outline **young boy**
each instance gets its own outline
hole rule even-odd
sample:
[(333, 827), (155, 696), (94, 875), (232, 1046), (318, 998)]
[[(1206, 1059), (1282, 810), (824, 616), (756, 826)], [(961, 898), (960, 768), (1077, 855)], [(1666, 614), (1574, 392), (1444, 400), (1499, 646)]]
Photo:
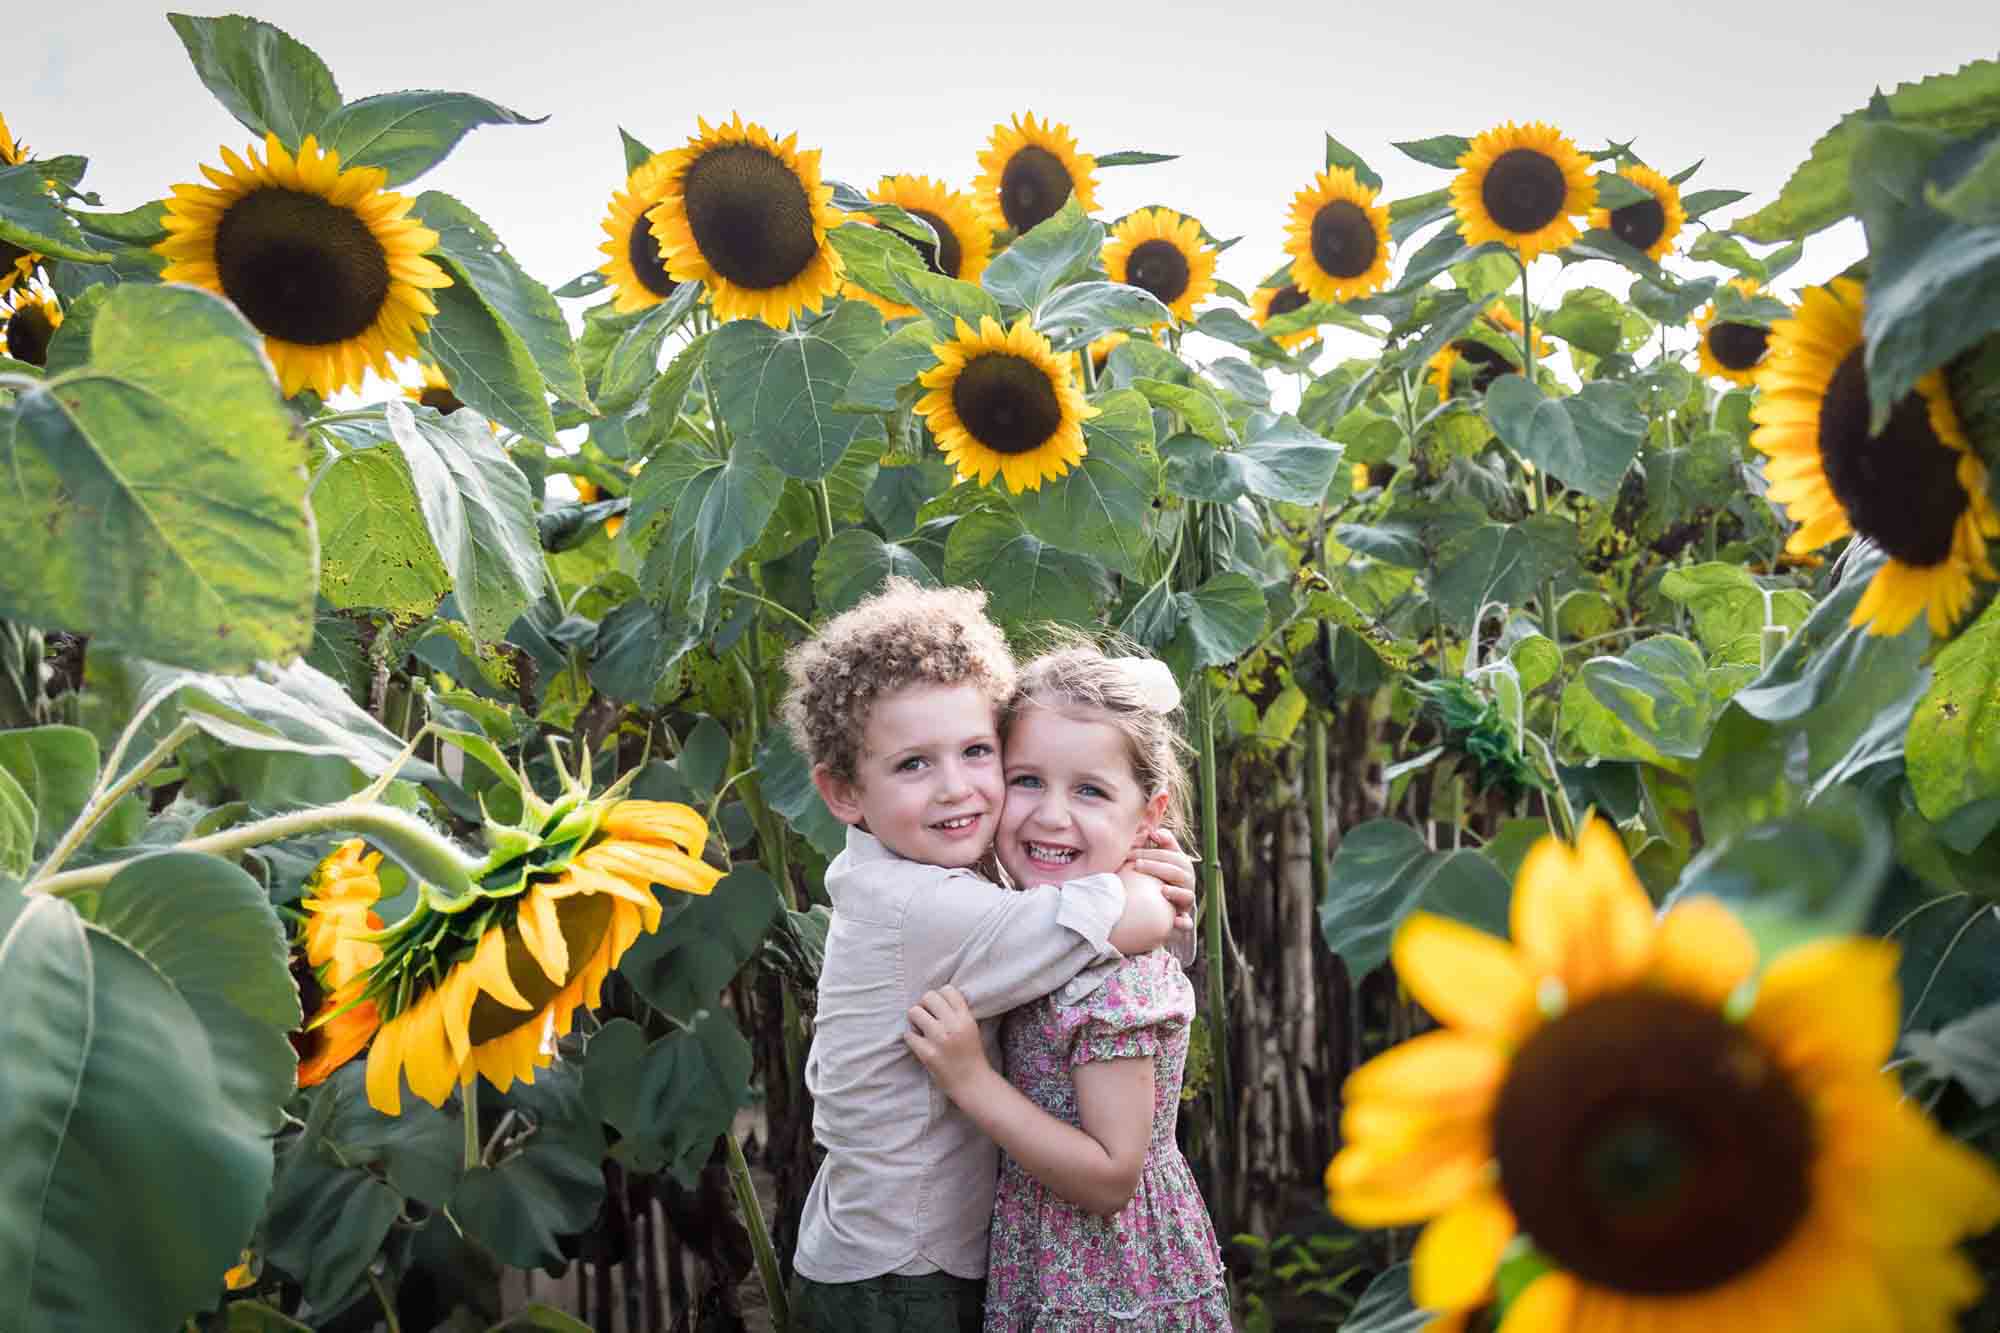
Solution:
[(826, 888), (833, 905), (806, 1079), (815, 1101), (814, 1135), (827, 1152), (805, 1204), (795, 1259), (794, 1328), (821, 1333), (865, 1329), (973, 1331), (981, 1328), (988, 1228), (997, 1171), (997, 1148), (935, 1086), (903, 1041), (906, 1013), (927, 991), (950, 983), (966, 995), (997, 1068), (997, 1016), (1057, 988), (1086, 966), (1162, 945), (1192, 890), (1160, 885), (1192, 886), (1191, 863), (1176, 851), (1141, 852), (1124, 870), (1018, 893), (977, 872), (991, 844), (1005, 794), (996, 717), (1014, 684), (1015, 666), (1003, 636), (984, 614), (984, 593), (891, 578), (882, 591), (834, 619), (789, 655), (785, 717), (830, 812), (849, 825), (846, 847), (827, 870)]

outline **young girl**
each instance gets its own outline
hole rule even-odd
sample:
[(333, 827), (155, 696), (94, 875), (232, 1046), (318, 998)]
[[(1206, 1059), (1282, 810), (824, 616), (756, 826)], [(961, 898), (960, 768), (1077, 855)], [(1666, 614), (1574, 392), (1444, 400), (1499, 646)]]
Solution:
[[(1090, 968), (1056, 991), (1009, 1013), (1004, 1023), (1004, 1080), (987, 1064), (966, 999), (953, 987), (931, 992), (911, 1012), (906, 1040), (946, 1094), (1004, 1150), (991, 1230), (984, 1329), (1102, 1333), (1231, 1329), (1224, 1274), (1212, 1223), (1174, 1135), (1194, 995), (1174, 956), (1159, 950)], [(1006, 797), (995, 842), (1000, 865), (1020, 888), (1116, 868), (1134, 848), (1185, 824), (1187, 778), (1177, 752), (1178, 691), (1166, 667), (1150, 659), (1109, 657), (1094, 647), (1069, 647), (1041, 657), (1025, 668), (1003, 724)]]

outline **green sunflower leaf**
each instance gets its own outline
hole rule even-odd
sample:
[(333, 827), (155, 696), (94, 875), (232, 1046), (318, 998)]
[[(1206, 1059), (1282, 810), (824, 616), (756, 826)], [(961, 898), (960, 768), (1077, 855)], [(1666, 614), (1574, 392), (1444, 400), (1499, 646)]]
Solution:
[(1943, 820), (1961, 807), (2000, 792), (2000, 602), (1994, 602), (1936, 656), (1933, 681), (1910, 720), (1906, 745), (1907, 771), (1919, 808), (1930, 820)]
[(621, 126), (619, 132), (623, 149), (625, 168), (628, 176), (649, 161), (654, 154), (652, 149), (632, 135)]
[(782, 817), (823, 856), (831, 859), (845, 846), (847, 826), (833, 817), (818, 794), (811, 779), (809, 764), (793, 744), (786, 727), (772, 727), (759, 745), (755, 756), (761, 795)]
[(1151, 469), (1136, 451), (1113, 436), (1101, 435), (1089, 440), (1087, 456), (1065, 475), (1011, 498), (1015, 510), (1029, 531), (1058, 548), (1095, 559), (1125, 577), (1138, 577), (1150, 543), (1148, 537), (1153, 495)]
[(1692, 760), (1700, 757), (1717, 707), (1706, 661), (1696, 645), (1674, 634), (1660, 634), (1638, 643), (1620, 657), (1594, 657), (1580, 669), (1577, 680), (1592, 697), (1645, 744), (1670, 759)]
[(901, 302), (905, 300), (894, 276), (898, 270), (910, 273), (925, 272), (923, 259), (909, 242), (885, 227), (849, 221), (830, 230), (827, 237), (844, 262), (848, 278), (872, 294), (890, 301)]
[(522, 1269), (566, 1263), (559, 1238), (585, 1231), (599, 1212), (605, 1192), (603, 1161), (606, 1148), (601, 1118), (585, 1099), (581, 1075), (563, 1063), (538, 1073), (534, 1085), (517, 1085), (500, 1103), (517, 1109), (538, 1127), (520, 1150), (490, 1165), (467, 1170), (448, 1207), (469, 1239), (476, 1240), (504, 1264)]
[(320, 464), (311, 501), (320, 541), (320, 595), (338, 609), (381, 609), (397, 616), (429, 616), (453, 584), (426, 523), (407, 461), (399, 449), (383, 447), (352, 448)]
[(455, 394), (473, 411), (546, 446), (556, 442), (556, 429), (543, 378), (526, 341), (506, 323), (481, 294), (464, 268), (450, 256), (439, 252), (431, 257), (453, 278), (453, 285), (429, 293), (438, 310), (420, 339), (423, 349), (442, 369)]
[(1072, 193), (1061, 210), (1016, 239), (982, 274), (982, 285), (1002, 306), (1021, 311), (1036, 311), (1057, 288), (1085, 274), (1095, 263), (1103, 248), (1104, 226), (1084, 212)]
[(1315, 434), (1288, 415), (1273, 417), (1261, 413), (1252, 419), (1248, 441), (1238, 449), (1219, 449), (1199, 437), (1183, 434), (1161, 445), (1168, 489), (1186, 498), (1227, 504), (1246, 495), (1298, 504), (1317, 504), (1325, 494), (1342, 459), (1343, 447)]
[(1638, 450), (1647, 426), (1629, 386), (1609, 381), (1593, 381), (1572, 397), (1552, 400), (1522, 375), (1503, 375), (1488, 388), (1483, 409), (1487, 420), (1505, 444), (1568, 486), (1600, 500), (1611, 499)]
[(1353, 172), (1358, 182), (1370, 190), (1379, 191), (1383, 184), (1382, 178), (1356, 153), (1335, 139), (1331, 133), (1326, 133), (1324, 163), (1326, 168), (1345, 168)]
[[(1156, 406), (1179, 413), (1190, 430), (1217, 445), (1235, 444), (1236, 438), (1221, 403), (1206, 385), (1178, 384), (1150, 378), (1138, 378), (1130, 386)], [(1114, 358), (1132, 344), (1125, 344), (1113, 350)]]
[(1470, 139), (1455, 135), (1439, 135), (1419, 140), (1394, 142), (1392, 146), (1412, 158), (1427, 165), (1454, 170), (1458, 168), (1458, 159), (1471, 150)]
[(1537, 320), (1538, 329), (1598, 357), (1613, 355), (1623, 344), (1623, 310), (1615, 297), (1597, 288), (1577, 288), (1566, 292), (1557, 310), (1541, 312)]
[(813, 564), (813, 583), (815, 612), (828, 617), (850, 608), (877, 589), (890, 575), (900, 575), (931, 586), (937, 582), (921, 558), (906, 545), (881, 539), (866, 528), (844, 528), (816, 554)]
[(1111, 168), (1135, 165), (1146, 165), (1178, 160), (1179, 155), (1137, 150), (1123, 150), (1095, 156), (1094, 161), (1097, 168)]
[(95, 248), (46, 187), (42, 166), (32, 162), (18, 166), (0, 167), (0, 241), (54, 258), (93, 263), (107, 262), (114, 257), (110, 252)]
[(200, 79), (233, 117), (255, 134), (273, 133), (294, 153), (306, 135), (314, 133), (341, 107), (341, 98), (332, 73), (316, 53), (275, 26), (253, 18), (233, 15), (209, 18), (170, 13), (166, 16), (184, 45)]
[(937, 333), (937, 341), (948, 342), (957, 337), (956, 326), (961, 320), (976, 333), (983, 318), (1001, 319), (1000, 307), (986, 289), (974, 284), (944, 277), (922, 269), (908, 270), (893, 267), (889, 273), (900, 299), (917, 307), (927, 318)]
[(1925, 188), (1926, 199), (1932, 207), (1962, 222), (1988, 225), (2000, 223), (2000, 135), (1988, 139), (1980, 156), (1949, 183), (1928, 181)]
[(412, 90), (368, 96), (344, 105), (329, 115), (317, 133), (322, 148), (339, 152), (343, 167), (372, 166), (384, 169), (389, 187), (404, 185), (439, 164), (469, 131), (483, 125), (532, 125), (544, 123), (549, 117), (529, 117), (472, 94), (431, 90)]
[(1689, 251), (1689, 258), (1717, 263), (1762, 282), (1768, 280), (1769, 274), (1763, 262), (1747, 250), (1734, 236), (1718, 231), (1708, 231), (1698, 237)]
[(650, 1005), (682, 1023), (694, 1023), (703, 1011), (716, 1009), (720, 993), (755, 952), (782, 908), (776, 883), (761, 867), (746, 864), (735, 867), (705, 896), (669, 895), (678, 900), (671, 927), (638, 938), (621, 962), (618, 969)]
[(857, 362), (835, 411), (893, 412), (900, 406), (902, 392), (915, 383), (919, 375), (939, 363), (933, 349), (939, 338), (929, 319), (917, 319), (903, 325)]
[(1393, 201), (1390, 205), (1390, 233), (1392, 242), (1400, 246), (1425, 227), (1452, 215), (1454, 210), (1448, 188)]
[(586, 409), (593, 407), (585, 388), (582, 370), (565, 316), (548, 290), (530, 277), (492, 231), (476, 214), (450, 195), (430, 190), (417, 197), (413, 211), (439, 235), (438, 252), (451, 258), (501, 325), (520, 339), (532, 357), (545, 385), (564, 401)]
[(1715, 210), (1737, 202), (1748, 196), (1748, 192), (1722, 189), (1710, 189), (1686, 193), (1680, 199), (1688, 221), (1696, 220)]
[(845, 301), (828, 317), (796, 330), (777, 330), (757, 320), (735, 320), (714, 332), (705, 358), (724, 418), (740, 447), (755, 451), (788, 476), (811, 482), (830, 474), (870, 419), (837, 410), (858, 363), (885, 341), (879, 311), (860, 301)]
[(0, 772), (9, 773), (28, 800), (32, 821), (29, 826), (34, 856), (45, 856), (85, 807), (95, 785), (99, 763), (98, 745), (90, 732), (72, 726), (51, 725), (0, 731)]
[(1184, 681), (1202, 668), (1225, 666), (1236, 661), (1255, 644), (1264, 631), (1268, 609), (1260, 586), (1247, 575), (1231, 572), (1215, 576), (1191, 592), (1174, 594), (1177, 623), (1174, 633), (1161, 655)]
[(1431, 851), (1417, 831), (1398, 820), (1372, 820), (1344, 832), (1329, 869), (1327, 889), (1318, 909), (1322, 938), (1356, 978), (1388, 960), (1391, 940), (1401, 922), (1418, 909), (1437, 913), (1502, 937), (1506, 933), (1509, 884), (1492, 862), (1478, 852), (1463, 850), (1445, 853)]
[(1169, 309), (1148, 291), (1121, 283), (1088, 281), (1074, 284), (1055, 293), (1036, 310), (1034, 328), (1047, 336), (1058, 351), (1081, 347), (1111, 331), (1150, 327), (1172, 319)]
[(23, 876), (35, 861), (35, 845), (39, 822), (34, 802), (11, 772), (0, 767), (0, 875)]
[(628, 524), (636, 527), (645, 560), (638, 580), (648, 599), (662, 607), (683, 609), (719, 584), (728, 570), (756, 541), (779, 504), (786, 477), (754, 448), (738, 447), (724, 460), (683, 445), (653, 458), (639, 474), (634, 486)]
[(670, 674), (687, 653), (707, 640), (702, 622), (682, 614), (662, 611), (640, 597), (614, 607), (599, 623), (592, 649), (589, 676), (594, 688), (613, 699), (646, 707), (654, 705), (663, 684), (674, 678)]
[(0, 567), (36, 572), (0, 590), (0, 616), (92, 634), (95, 642), (194, 668), (242, 671), (258, 660), (287, 660), (310, 646), (315, 555), (305, 511), (303, 452), (264, 355), (263, 340), (225, 301), (189, 288), (125, 285), (109, 289), (88, 332), (89, 363), (19, 393), (10, 408), (0, 409), (0, 475), (7, 477), (9, 522), (0, 526)]
[(729, 1131), (736, 1111), (747, 1100), (752, 1061), (750, 1048), (729, 1011), (710, 1005), (693, 1014), (687, 1027), (646, 1045), (642, 1031), (627, 1019), (614, 1020), (593, 1036), (584, 1059), (585, 1089), (602, 1118), (620, 1132), (612, 1157), (640, 1171), (670, 1169), (684, 1185), (692, 1186), (721, 1133)]
[[(605, 349), (597, 376), (596, 402), (599, 412), (612, 413), (628, 409), (650, 388), (659, 372), (659, 352), (667, 336), (681, 326), (697, 306), (703, 289), (700, 283), (684, 283), (665, 300), (629, 316), (610, 315), (602, 322), (610, 332), (598, 335), (597, 346)], [(578, 352), (588, 377), (591, 373), (593, 333), (588, 322)], [(609, 312), (609, 304), (596, 308)]]
[(1051, 620), (1074, 624), (1092, 624), (1109, 592), (1105, 571), (1098, 561), (1060, 549), (1027, 530), (1014, 515), (987, 510), (967, 514), (954, 523), (946, 543), (945, 576), (947, 583), (977, 583), (989, 589), (991, 615), (1005, 625)]
[(1519, 524), (1478, 523), (1446, 540), (1438, 551), (1431, 591), (1436, 605), (1448, 623), (1470, 632), (1485, 603), (1496, 602), (1509, 607), (1540, 596), (1544, 581), (1574, 559), (1575, 526), (1553, 515), (1537, 515)]
[(1646, 203), (1654, 200), (1654, 194), (1625, 177), (1613, 172), (1599, 172), (1593, 176), (1597, 189), (1597, 207), (1613, 211), (1633, 205)]

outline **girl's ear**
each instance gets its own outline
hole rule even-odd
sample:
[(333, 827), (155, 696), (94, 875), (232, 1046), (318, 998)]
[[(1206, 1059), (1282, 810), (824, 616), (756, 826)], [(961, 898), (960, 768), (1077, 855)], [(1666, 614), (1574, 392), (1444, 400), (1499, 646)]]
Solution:
[(842, 823), (859, 826), (863, 823), (864, 817), (858, 785), (854, 781), (836, 776), (827, 764), (821, 763), (814, 766), (811, 774), (813, 782), (829, 812)]
[(1163, 789), (1151, 796), (1142, 808), (1142, 833), (1144, 838), (1149, 841), (1160, 826), (1168, 804), (1168, 793)]

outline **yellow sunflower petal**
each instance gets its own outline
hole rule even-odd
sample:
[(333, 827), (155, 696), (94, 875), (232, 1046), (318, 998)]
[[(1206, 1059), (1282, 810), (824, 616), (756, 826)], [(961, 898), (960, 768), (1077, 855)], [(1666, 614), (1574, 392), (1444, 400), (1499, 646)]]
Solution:
[(413, 1015), (406, 1011), (382, 1025), (370, 1046), (365, 1079), (367, 1098), (372, 1108), (384, 1115), (400, 1116), (401, 1100), (400, 1092), (405, 1037), (413, 1022)]
[(1516, 1232), (1514, 1216), (1498, 1191), (1485, 1191), (1466, 1198), (1430, 1222), (1419, 1238), (1412, 1255), (1411, 1289), (1416, 1304), (1429, 1309), (1453, 1310), (1473, 1307), (1488, 1298), (1502, 1254)]
[(1757, 947), (1747, 928), (1716, 898), (1701, 894), (1678, 902), (1660, 922), (1652, 973), (1653, 981), (1676, 992), (1718, 1007), (1756, 971)]
[(1512, 937), (1529, 974), (1537, 978), (1554, 977), (1561, 981), (1571, 1003), (1635, 979), (1649, 964), (1652, 950), (1653, 908), (1613, 827), (1595, 817), (1580, 830), (1574, 851), (1554, 836), (1543, 839), (1530, 849), (1519, 870), (1511, 910)]
[(1511, 1303), (1498, 1333), (1583, 1333), (1572, 1321), (1580, 1285), (1567, 1273), (1553, 1272), (1536, 1279)]
[(568, 979), (570, 961), (555, 902), (546, 885), (536, 885), (524, 895), (517, 919), (517, 927), (523, 944), (551, 982), (561, 985)]
[(1899, 949), (1892, 941), (1860, 938), (1834, 938), (1811, 942), (1779, 956), (1765, 970), (1747, 1026), (1790, 1070), (1832, 1072), (1876, 1069), (1890, 1057), (1901, 1021), (1896, 974)]
[(1457, 1030), (1506, 1039), (1517, 1037), (1537, 1022), (1535, 983), (1514, 949), (1504, 942), (1464, 924), (1419, 911), (1405, 921), (1393, 938), (1391, 955), (1397, 974), (1419, 1003), (1442, 1023)]

